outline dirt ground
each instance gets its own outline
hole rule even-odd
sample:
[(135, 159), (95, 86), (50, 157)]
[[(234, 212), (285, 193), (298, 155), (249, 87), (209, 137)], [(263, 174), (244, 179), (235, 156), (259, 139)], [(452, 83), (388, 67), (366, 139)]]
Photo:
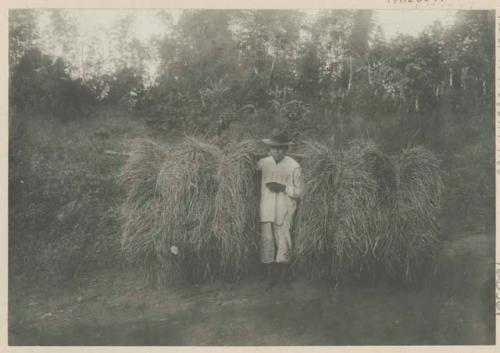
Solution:
[(343, 285), (335, 289), (300, 278), (295, 279), (290, 287), (281, 286), (265, 292), (263, 283), (257, 279), (246, 280), (236, 284), (216, 283), (200, 286), (180, 286), (159, 290), (147, 288), (136, 273), (103, 273), (66, 288), (55, 287), (35, 288), (19, 281), (11, 281), (9, 300), (9, 345), (16, 345), (219, 345), (396, 345), (473, 344), (494, 344), (495, 325), (494, 304), (494, 235), (468, 235), (446, 243), (437, 274), (419, 289), (390, 288), (386, 286)]

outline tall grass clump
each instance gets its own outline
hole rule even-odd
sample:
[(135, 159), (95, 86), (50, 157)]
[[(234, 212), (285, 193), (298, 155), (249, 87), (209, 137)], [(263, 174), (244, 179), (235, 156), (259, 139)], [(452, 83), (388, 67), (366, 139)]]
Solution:
[(437, 217), (440, 210), (441, 198), (443, 187), (439, 161), (432, 152), (420, 146), (403, 149), (401, 153), (392, 157), (388, 160), (392, 174), (385, 191), (386, 198), (381, 201), (378, 214), (384, 221), (380, 223), (378, 228), (380, 240), (380, 245), (377, 251), (377, 255), (382, 261), (384, 272), (392, 278), (402, 279), (406, 282), (411, 283), (420, 280), (422, 274), (433, 268), (436, 257), (440, 249), (439, 231)]
[(134, 140), (131, 146), (130, 155), (120, 179), (127, 190), (127, 199), (123, 208), (124, 224), (123, 228), (122, 245), (129, 259), (144, 266), (148, 277), (153, 283), (161, 284), (179, 276), (190, 281), (203, 281), (218, 278), (234, 279), (246, 271), (250, 262), (250, 256), (255, 249), (258, 203), (253, 159), (251, 153), (255, 147), (252, 141), (230, 142), (219, 139), (205, 141), (192, 137), (186, 137), (181, 143), (167, 147), (145, 139)]
[(305, 143), (305, 157), (302, 164), (306, 178), (306, 189), (299, 208), (294, 252), (295, 256), (294, 264), (303, 269), (313, 277), (329, 278), (335, 281), (340, 281), (348, 276), (368, 276), (373, 279), (381, 277), (409, 283), (416, 281), (421, 273), (433, 263), (439, 247), (436, 217), (439, 208), (442, 185), (438, 161), (431, 152), (421, 147), (404, 149), (400, 155), (389, 156), (381, 152), (374, 143), (364, 141), (354, 141), (344, 149), (337, 149), (331, 146), (311, 142)]
[(352, 143), (350, 147), (344, 150), (338, 150), (332, 147), (315, 142), (306, 142), (304, 148), (304, 159), (302, 165), (306, 179), (306, 189), (300, 203), (296, 228), (295, 263), (315, 277), (328, 277), (339, 279), (349, 272), (357, 270), (364, 264), (364, 260), (369, 254), (372, 244), (371, 214), (377, 203), (377, 183), (369, 168), (369, 161), (377, 152), (374, 143)]

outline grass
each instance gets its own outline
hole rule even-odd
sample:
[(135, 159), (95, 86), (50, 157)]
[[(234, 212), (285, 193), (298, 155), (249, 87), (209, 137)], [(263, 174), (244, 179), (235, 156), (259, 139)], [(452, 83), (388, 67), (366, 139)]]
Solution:
[[(306, 185), (306, 190), (301, 200), (295, 229), (294, 266), (309, 273), (311, 277), (328, 278), (337, 283), (347, 277), (370, 276), (374, 279), (381, 277), (413, 284), (431, 268), (438, 253), (440, 244), (436, 216), (439, 210), (442, 187), (438, 161), (431, 152), (421, 147), (406, 148), (398, 155), (386, 155), (371, 141), (355, 140), (343, 149), (310, 141), (303, 144), (301, 153)], [(217, 278), (235, 279), (246, 273), (256, 257), (258, 194), (258, 182), (254, 168), (256, 146), (249, 140), (234, 142), (219, 138), (205, 141), (187, 136), (182, 142), (167, 147), (147, 139), (133, 140), (121, 179), (128, 196), (123, 208), (123, 230), (122, 245), (130, 261), (145, 267), (148, 279), (153, 283), (163, 285), (176, 278), (198, 281), (205, 281)]]
[(285, 290), (280, 286), (264, 293), (262, 281), (244, 280), (235, 285), (217, 281), (200, 286), (172, 285), (160, 291), (144, 286), (140, 275), (134, 271), (117, 271), (113, 269), (93, 274), (65, 286), (33, 285), (29, 283), (17, 283), (9, 288), (9, 345), (114, 345), (119, 346), (240, 345), (376, 345), (493, 344), (495, 335), (494, 284), (493, 234), (470, 234), (446, 243), (447, 252), (442, 256), (439, 271), (426, 287), (414, 290), (377, 285), (363, 286), (346, 284), (333, 291), (321, 284), (298, 278), (292, 283), (292, 289)]
[(354, 141), (343, 150), (313, 142), (306, 143), (304, 170), (308, 180), (299, 211), (295, 247), (295, 266), (308, 272), (311, 277), (329, 278), (335, 282), (341, 281), (348, 276), (365, 276), (373, 280), (380, 277), (410, 283), (416, 282), (433, 264), (439, 249), (440, 240), (437, 227), (436, 216), (439, 210), (442, 185), (438, 161), (431, 152), (421, 147), (408, 148), (393, 156), (385, 155), (373, 143), (366, 141)]
[(40, 115), (21, 115), (12, 117), (19, 123), (10, 130), (9, 175), (9, 260), (11, 274), (53, 283), (65, 282), (90, 271), (111, 266), (119, 268), (121, 264), (119, 211), (122, 196), (115, 182), (116, 175), (123, 162), (123, 156), (106, 154), (106, 150), (122, 151), (124, 139), (131, 134), (141, 134), (140, 124), (113, 112), (101, 112), (87, 121), (74, 121), (70, 123), (62, 123), (53, 117)]
[(376, 152), (374, 144), (368, 143), (353, 143), (351, 147), (345, 151), (337, 150), (332, 147), (309, 141), (305, 146), (305, 156), (303, 164), (304, 173), (307, 179), (305, 191), (299, 208), (295, 247), (295, 264), (304, 269), (313, 277), (329, 277), (338, 280), (348, 272), (354, 271), (357, 266), (362, 266), (363, 260), (370, 253), (372, 230), (370, 226), (371, 214), (376, 205), (377, 182), (371, 173), (367, 161), (368, 156)]
[(389, 189), (388, 195), (380, 210), (381, 217), (385, 220), (385, 224), (380, 228), (381, 244), (379, 257), (384, 259), (383, 266), (385, 273), (394, 278), (401, 278), (407, 282), (417, 281), (422, 274), (434, 267), (436, 257), (440, 249), (439, 229), (437, 219), (440, 210), (443, 187), (439, 160), (429, 151), (421, 147), (404, 148), (400, 154), (391, 158), (390, 163), (393, 173), (393, 185)]
[(121, 182), (129, 193), (123, 209), (124, 223), (122, 245), (131, 260), (145, 266), (148, 277), (153, 283), (160, 284), (179, 275), (189, 280), (204, 281), (219, 277), (235, 279), (248, 269), (250, 255), (255, 249), (258, 201), (255, 191), (254, 162), (251, 153), (254, 149), (253, 142), (246, 140), (235, 143), (217, 139), (205, 141), (192, 137), (186, 137), (183, 141), (168, 148), (149, 140), (141, 139), (132, 142), (129, 157), (121, 176)]

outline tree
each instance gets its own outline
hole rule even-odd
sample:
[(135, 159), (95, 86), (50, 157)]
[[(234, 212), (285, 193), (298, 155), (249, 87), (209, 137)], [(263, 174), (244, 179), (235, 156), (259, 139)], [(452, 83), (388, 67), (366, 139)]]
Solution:
[(78, 32), (77, 21), (73, 13), (68, 10), (56, 9), (49, 10), (44, 10), (39, 14), (47, 16), (48, 24), (43, 27), (41, 37), (38, 46), (43, 52), (55, 59), (59, 57), (64, 58), (68, 65), (68, 70), (76, 76), (82, 75), (78, 63), (83, 61), (83, 55), (78, 44), (80, 36)]
[(297, 11), (255, 10), (236, 11), (232, 24), (233, 31), (238, 44), (238, 53), (239, 63), (245, 83), (245, 101), (261, 108), (269, 107), (270, 97), (265, 91), (276, 88), (287, 90), (295, 86), (297, 67), (297, 61), (300, 49), (300, 28), (304, 15)]
[(318, 56), (318, 51), (315, 43), (306, 43), (299, 59), (298, 70), (297, 90), (305, 100), (313, 102), (318, 100), (320, 97), (319, 93), (320, 75), (322, 64)]
[(9, 61), (10, 73), (15, 68), (25, 53), (29, 50), (33, 48), (36, 41), (39, 37), (38, 27), (36, 23), (36, 12), (32, 10), (11, 9), (13, 10), (9, 10)]

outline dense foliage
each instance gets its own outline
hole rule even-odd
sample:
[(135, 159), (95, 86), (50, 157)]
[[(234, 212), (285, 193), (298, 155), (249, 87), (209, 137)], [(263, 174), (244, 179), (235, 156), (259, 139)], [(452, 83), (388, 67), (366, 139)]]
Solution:
[[(103, 233), (117, 235), (116, 224), (103, 225), (102, 232), (92, 228), (101, 223), (103, 214), (116, 214), (113, 203), (121, 197), (112, 181), (118, 172), (119, 157), (103, 156), (104, 149), (121, 149), (125, 137), (141, 134), (164, 139), (173, 139), (184, 133), (199, 135), (228, 135), (259, 137), (277, 126), (288, 128), (295, 137), (328, 140), (340, 149), (353, 139), (363, 137), (373, 139), (386, 152), (398, 151), (409, 145), (422, 145), (434, 152), (442, 162), (444, 173), (443, 211), (438, 216), (445, 236), (451, 236), (465, 228), (476, 231), (492, 230), (494, 222), (493, 119), (494, 95), (494, 14), (486, 11), (458, 11), (453, 25), (448, 28), (436, 23), (416, 36), (401, 35), (386, 41), (373, 12), (368, 10), (321, 11), (312, 16), (305, 12), (286, 10), (184, 10), (175, 21), (167, 12), (157, 11), (166, 31), (145, 43), (134, 38), (131, 30), (135, 14), (124, 15), (115, 25), (104, 43), (109, 50), (104, 51), (99, 38), (85, 37), (78, 33), (74, 13), (61, 10), (11, 10), (9, 14), (10, 194), (10, 247), (19, 273), (42, 266), (36, 250), (42, 249), (56, 258), (68, 257), (79, 258), (101, 240)], [(57, 221), (57, 215), (73, 203), (79, 207), (71, 221)], [(72, 255), (50, 250), (65, 241), (79, 249)], [(56, 266), (55, 270), (76, 274), (89, 267), (80, 261), (77, 267)], [(50, 25), (41, 28), (38, 19), (44, 15)], [(86, 242), (75, 241), (85, 236)]]

